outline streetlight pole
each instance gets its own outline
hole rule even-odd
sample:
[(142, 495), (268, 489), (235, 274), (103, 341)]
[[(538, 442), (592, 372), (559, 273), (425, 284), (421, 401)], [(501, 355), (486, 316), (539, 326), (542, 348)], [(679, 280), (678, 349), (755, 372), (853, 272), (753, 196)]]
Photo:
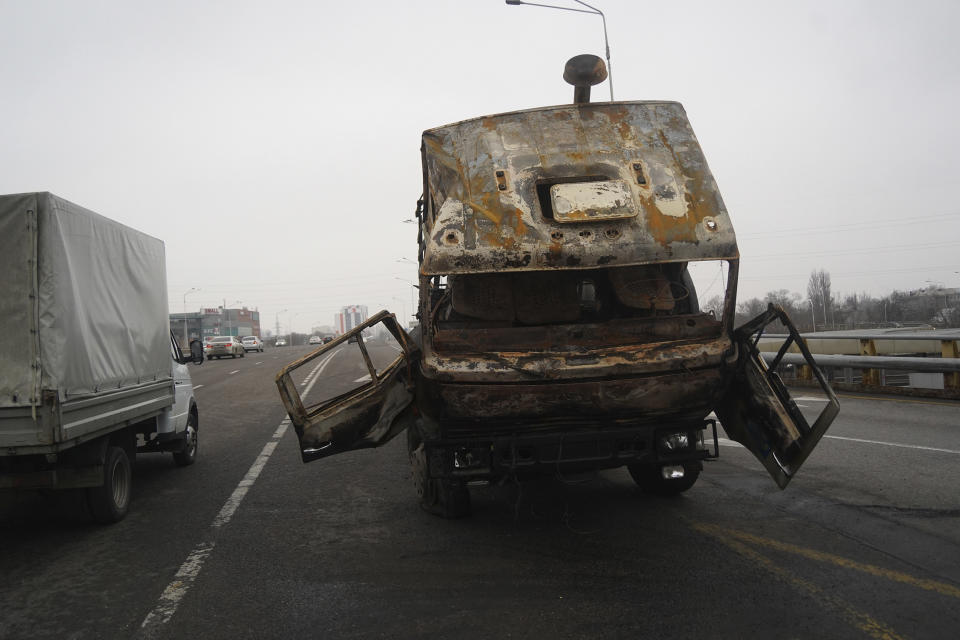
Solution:
[(406, 319), (407, 315), (406, 314), (406, 308), (405, 303), (401, 298), (394, 296), (393, 295), (392, 299), (401, 303), (401, 310), (403, 315), (402, 317)]
[(578, 4), (588, 8), (589, 10), (580, 9), (555, 5), (527, 2), (523, 0), (505, 0), (506, 5), (524, 5), (548, 8), (599, 15), (602, 21), (605, 45), (605, 54), (607, 65), (608, 79), (610, 95), (610, 100), (614, 101), (612, 73), (612, 66), (610, 58), (610, 50), (605, 19), (603, 12), (581, 0), (572, 0)]
[(288, 312), (288, 309), (284, 309), (276, 312), (275, 322), (275, 326), (276, 332), (275, 339), (280, 336), (279, 313), (284, 313)]
[(294, 346), (294, 341), (293, 337), (294, 333), (293, 324), (293, 320), (297, 314), (298, 316), (300, 312), (290, 312), (289, 333), (290, 331), (290, 346)]
[(187, 326), (186, 303), (186, 299), (189, 294), (200, 291), (201, 290), (198, 288), (193, 287), (183, 294), (183, 311), (184, 337), (183, 348), (186, 348), (188, 345), (188, 331)]
[[(232, 322), (228, 308), (227, 308), (225, 299), (224, 298), (223, 311), (223, 315), (225, 316), (227, 323), (227, 335), (232, 337)], [(243, 302), (240, 300), (236, 300), (231, 304), (237, 305)]]
[(416, 318), (417, 308), (415, 294), (415, 290), (419, 290), (419, 286), (408, 280), (404, 278), (395, 276), (394, 278), (401, 281), (405, 282), (410, 285), (411, 289), (411, 318)]

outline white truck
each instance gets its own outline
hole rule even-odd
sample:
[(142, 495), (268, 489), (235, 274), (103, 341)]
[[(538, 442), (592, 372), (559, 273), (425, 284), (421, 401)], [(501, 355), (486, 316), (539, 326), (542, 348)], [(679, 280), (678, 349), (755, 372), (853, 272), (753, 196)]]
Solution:
[(132, 465), (136, 452), (171, 452), (178, 466), (192, 465), (197, 455), (199, 417), (186, 357), (169, 329), (164, 242), (45, 192), (0, 196), (0, 324), (0, 490), (84, 488), (91, 514), (97, 522), (117, 522), (127, 514), (132, 493)]

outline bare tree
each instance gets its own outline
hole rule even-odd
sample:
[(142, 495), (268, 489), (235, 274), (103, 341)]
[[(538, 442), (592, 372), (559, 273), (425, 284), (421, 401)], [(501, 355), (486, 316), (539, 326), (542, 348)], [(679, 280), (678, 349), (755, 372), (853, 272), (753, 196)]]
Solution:
[(822, 269), (812, 271), (808, 283), (807, 291), (808, 299), (813, 306), (815, 313), (815, 317), (822, 314), (824, 321), (824, 326), (831, 322), (833, 315), (833, 304), (831, 290), (831, 281), (829, 272)]
[(752, 298), (745, 301), (738, 303), (736, 310), (736, 320), (735, 324), (738, 326), (750, 320), (764, 312), (767, 307), (767, 303), (757, 298)]
[(714, 316), (718, 319), (722, 318), (724, 304), (724, 300), (721, 296), (717, 295), (712, 297), (703, 304), (702, 307), (702, 312), (713, 312)]

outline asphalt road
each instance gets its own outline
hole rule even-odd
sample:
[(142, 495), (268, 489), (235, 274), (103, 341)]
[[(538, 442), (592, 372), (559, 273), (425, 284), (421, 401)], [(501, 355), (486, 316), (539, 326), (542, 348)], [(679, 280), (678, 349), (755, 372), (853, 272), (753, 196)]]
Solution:
[[(415, 502), (403, 437), (383, 447), (301, 464), (293, 429), (287, 429), (273, 378), (283, 364), (306, 353), (306, 348), (283, 348), (192, 367), (200, 411), (200, 457), (194, 467), (176, 468), (169, 455), (140, 455), (134, 475), (135, 490), (130, 516), (112, 527), (93, 524), (76, 494), (6, 496), (0, 504), (0, 638), (107, 638), (438, 637), (595, 638), (599, 637), (956, 638), (960, 622), (960, 403), (843, 396), (839, 419), (786, 491), (779, 491), (752, 456), (734, 443), (722, 443), (720, 460), (708, 464), (696, 486), (678, 499), (658, 499), (639, 492), (623, 469), (585, 477), (549, 478), (527, 484), (472, 488), (473, 517), (447, 522), (421, 511)], [(822, 399), (798, 389), (799, 403), (813, 413)], [(324, 393), (315, 375), (300, 380), (314, 399)]]

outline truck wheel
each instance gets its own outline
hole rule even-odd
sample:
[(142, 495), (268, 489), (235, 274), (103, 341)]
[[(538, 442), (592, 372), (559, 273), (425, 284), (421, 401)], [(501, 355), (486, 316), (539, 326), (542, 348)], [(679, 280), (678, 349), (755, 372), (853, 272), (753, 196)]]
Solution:
[(174, 462), (181, 467), (192, 465), (196, 460), (198, 448), (198, 439), (197, 420), (194, 414), (189, 414), (187, 425), (184, 434), (184, 445), (182, 450), (173, 452)]
[(409, 427), (408, 432), (408, 450), (412, 468), (414, 485), (417, 491), (421, 507), (428, 512), (446, 519), (453, 519), (468, 516), (472, 510), (469, 492), (464, 482), (452, 480), (429, 477), (424, 443), (415, 427)]
[(97, 522), (106, 524), (117, 522), (123, 519), (127, 513), (131, 497), (132, 479), (131, 464), (126, 452), (120, 447), (110, 445), (107, 449), (104, 464), (104, 482), (102, 486), (87, 488), (87, 495), (88, 504), (93, 517)]
[(645, 492), (663, 496), (672, 496), (685, 492), (693, 486), (699, 477), (700, 470), (689, 464), (685, 466), (685, 474), (683, 478), (673, 479), (663, 479), (660, 465), (645, 465), (635, 464), (626, 466), (635, 483)]

